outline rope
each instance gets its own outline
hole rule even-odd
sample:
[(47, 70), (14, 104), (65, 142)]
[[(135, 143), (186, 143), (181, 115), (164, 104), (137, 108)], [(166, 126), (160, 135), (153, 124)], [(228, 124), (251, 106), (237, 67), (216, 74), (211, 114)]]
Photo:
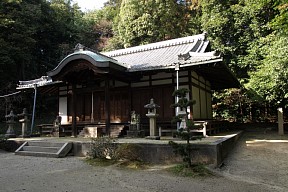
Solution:
[(4, 98), (15, 95), (21, 93), (21, 91), (17, 91), (19, 92), (16, 92), (9, 94), (1, 96), (0, 97), (0, 98)]

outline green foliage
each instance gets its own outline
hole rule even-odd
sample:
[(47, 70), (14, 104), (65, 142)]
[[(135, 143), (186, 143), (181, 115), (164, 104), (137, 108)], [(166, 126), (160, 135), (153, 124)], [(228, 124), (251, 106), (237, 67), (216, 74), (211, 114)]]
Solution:
[(288, 39), (287, 35), (288, 27), (287, 22), (288, 16), (287, 12), (288, 8), (288, 4), (283, 1), (272, 1), (269, 3), (274, 5), (269, 7), (272, 9), (273, 7), (273, 14), (269, 14), (270, 18), (263, 23), (266, 27), (270, 29), (268, 34), (259, 38), (253, 43), (249, 46), (247, 58), (253, 66), (249, 72), (250, 77), (245, 86), (248, 90), (261, 99), (270, 103), (278, 107), (286, 107), (288, 102), (287, 98), (288, 94), (287, 78), (288, 78), (286, 69), (288, 64), (287, 55), (287, 47)]
[(213, 98), (213, 107), (212, 105), (213, 113), (213, 117), (217, 119), (218, 120), (227, 120), (237, 122), (243, 122), (250, 117), (248, 117), (249, 113), (248, 108), (249, 110), (249, 106), (252, 102), (252, 101), (248, 99), (248, 97), (245, 91), (241, 89), (228, 89), (230, 90), (219, 91), (214, 93)]
[(253, 90), (258, 95), (265, 100), (270, 102), (274, 102), (279, 104), (283, 107), (287, 105), (288, 93), (288, 83), (287, 85), (288, 73), (287, 69), (288, 65), (288, 60), (287, 56), (288, 52), (288, 37), (277, 36), (275, 33), (271, 35), (266, 37), (262, 40), (264, 41), (262, 47), (259, 52), (262, 57), (261, 61), (261, 65), (259, 65), (255, 71), (250, 71), (250, 78), (249, 83), (245, 84), (247, 88)]
[(90, 149), (88, 153), (87, 154), (90, 158), (95, 159), (108, 159), (115, 160), (117, 156), (116, 153), (117, 145), (116, 140), (112, 138), (107, 136), (103, 136), (103, 137), (92, 138), (91, 141), (90, 145)]
[[(285, 106), (287, 102), (286, 93), (287, 95), (287, 88), (286, 84), (287, 78), (285, 69), (287, 44), (287, 1), (269, 0), (265, 1), (259, 0), (220, 1), (214, 0), (212, 1), (204, 0), (201, 1), (202, 11), (202, 24), (203, 30), (207, 31), (211, 40), (213, 49), (218, 49), (225, 54), (224, 60), (231, 68), (245, 88), (241, 90), (241, 97), (237, 98), (235, 90), (228, 90), (215, 94), (214, 103), (214, 107), (219, 115), (227, 119), (232, 119), (244, 121), (246, 119), (255, 120), (254, 115), (267, 114), (261, 112), (262, 108), (268, 111), (267, 106), (273, 107), (278, 105)], [(227, 105), (227, 100), (234, 101)]]
[(13, 1), (1, 1), (0, 4), (0, 55), (1, 61), (0, 77), (3, 84), (0, 88), (5, 87), (7, 82), (13, 82), (15, 86), (18, 80), (25, 80), (39, 77), (56, 66), (59, 61), (67, 52), (71, 48), (70, 43), (74, 46), (77, 36), (77, 27), (75, 27), (77, 15), (79, 16), (79, 10), (71, 5), (69, 1), (59, 1), (32, 0), (30, 1), (21, 1), (17, 2)]
[(278, 34), (282, 36), (288, 36), (288, 3), (284, 0), (282, 0), (278, 2), (276, 7), (275, 9), (279, 11), (279, 15), (278, 13), (269, 24), (270, 27), (276, 31), (277, 31)]

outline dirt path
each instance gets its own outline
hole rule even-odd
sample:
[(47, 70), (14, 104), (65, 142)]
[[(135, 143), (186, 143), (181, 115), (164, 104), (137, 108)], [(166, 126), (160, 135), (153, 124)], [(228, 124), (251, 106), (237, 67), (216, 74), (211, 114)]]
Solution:
[(236, 147), (225, 161), (223, 167), (218, 170), (218, 174), (219, 173), (227, 178), (237, 181), (242, 181), (246, 183), (254, 184), (258, 184), (265, 187), (269, 188), (273, 191), (288, 191), (288, 136), (279, 136), (276, 130), (267, 129), (259, 128), (254, 128), (246, 131), (241, 138)]

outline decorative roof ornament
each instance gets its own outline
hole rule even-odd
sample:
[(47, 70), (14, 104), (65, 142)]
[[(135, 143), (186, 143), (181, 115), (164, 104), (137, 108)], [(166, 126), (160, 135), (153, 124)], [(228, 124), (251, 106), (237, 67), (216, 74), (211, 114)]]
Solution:
[(206, 32), (208, 31), (204, 31), (203, 33), (204, 37), (204, 40), (207, 40), (208, 33)]
[(75, 52), (84, 51), (86, 47), (83, 45), (79, 43), (75, 46), (74, 51)]
[(178, 56), (178, 60), (181, 61), (185, 61), (189, 59), (190, 58), (189, 51), (188, 53), (182, 54), (180, 53)]

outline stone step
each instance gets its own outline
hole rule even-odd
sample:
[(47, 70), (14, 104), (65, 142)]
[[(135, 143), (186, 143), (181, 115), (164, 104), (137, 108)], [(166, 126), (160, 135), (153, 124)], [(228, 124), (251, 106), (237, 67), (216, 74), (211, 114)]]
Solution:
[(38, 152), (43, 152), (52, 153), (56, 153), (61, 149), (58, 147), (48, 147), (32, 146), (24, 146), (23, 149), (23, 151)]
[(65, 157), (69, 152), (72, 148), (72, 144), (71, 142), (63, 143), (59, 143), (43, 141), (28, 141), (21, 145), (15, 152), (16, 155), (32, 156), (47, 157)]
[(29, 141), (28, 144), (30, 146), (34, 146), (49, 147), (60, 147), (64, 145), (65, 144), (64, 142), (60, 143), (61, 142), (56, 142), (40, 141)]
[(16, 155), (27, 156), (43, 157), (45, 157), (58, 158), (59, 156), (55, 153), (40, 152), (26, 151), (18, 151), (17, 153), (15, 152)]

